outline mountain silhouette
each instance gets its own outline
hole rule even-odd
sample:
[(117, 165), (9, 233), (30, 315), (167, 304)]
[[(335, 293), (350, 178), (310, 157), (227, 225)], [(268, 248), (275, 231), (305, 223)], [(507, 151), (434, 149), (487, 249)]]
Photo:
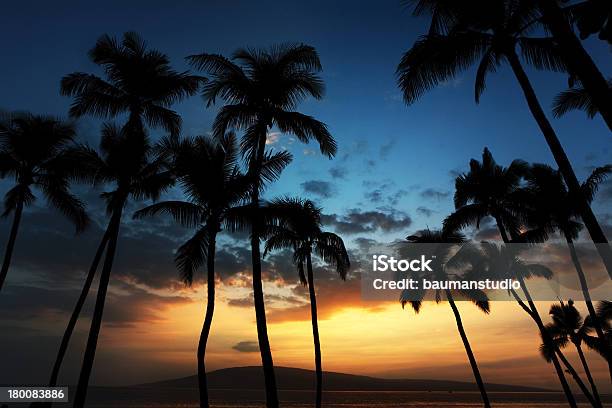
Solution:
[[(326, 391), (465, 391), (478, 391), (476, 384), (467, 382), (444, 380), (412, 379), (387, 379), (333, 372), (323, 372), (324, 387)], [(256, 390), (264, 388), (263, 373), (261, 366), (247, 366), (222, 369), (207, 373), (208, 380), (210, 389), (245, 389)], [(313, 370), (285, 367), (275, 367), (278, 388), (282, 390), (313, 390), (315, 386), (315, 376)], [(186, 389), (197, 388), (198, 383), (196, 375), (187, 377), (137, 385), (136, 388), (173, 389)], [(487, 384), (487, 389), (494, 392), (545, 392), (550, 390), (533, 387), (499, 384)]]

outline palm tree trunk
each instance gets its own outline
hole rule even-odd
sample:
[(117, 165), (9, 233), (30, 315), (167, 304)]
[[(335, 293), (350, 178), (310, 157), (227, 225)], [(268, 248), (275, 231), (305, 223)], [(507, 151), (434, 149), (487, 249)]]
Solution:
[(560, 50), (564, 55), (564, 59), (570, 68), (570, 72), (578, 77), (581, 83), (590, 95), (607, 125), (612, 131), (612, 105), (610, 102), (612, 95), (604, 77), (575, 34), (567, 19), (563, 15), (562, 11), (555, 0), (539, 0), (539, 7), (544, 17), (543, 21), (547, 26), (560, 46)]
[(605, 358), (608, 364), (609, 374), (612, 382), (612, 361), (608, 341), (603, 331), (600, 320), (597, 314), (591, 299), (585, 275), (583, 271), (572, 239), (568, 237), (565, 233), (566, 240), (569, 247), (572, 260), (578, 275), (582, 291), (588, 311), (599, 339), (602, 345), (602, 350)]
[[(266, 403), (266, 408), (278, 408), (279, 406), (273, 360), (268, 336), (263, 289), (261, 265), (260, 236), (261, 220), (256, 212), (252, 225), (251, 238), (252, 270), (252, 280), (258, 339), (265, 383)], [(251, 203), (256, 211), (259, 207), (259, 186), (260, 170), (264, 159), (265, 147), (265, 142), (267, 127), (264, 126), (262, 140), (260, 140), (255, 163), (252, 163), (251, 173), (254, 177), (255, 181), (251, 196)]]
[(570, 191), (578, 197), (581, 217), (594, 243), (610, 277), (612, 280), (612, 250), (609, 245), (604, 233), (584, 195), (580, 191), (580, 185), (569, 160), (555, 132), (547, 118), (538, 100), (534, 90), (515, 52), (512, 51), (507, 53), (507, 58), (526, 98), (530, 111), (538, 124), (543, 134), (556, 162), (558, 167), (566, 182)]
[(576, 348), (581, 362), (586, 375), (592, 390), (592, 394), (597, 403), (601, 406), (603, 405), (596, 385), (587, 362), (584, 354), (582, 348), (579, 343), (575, 343)]
[(23, 202), (21, 199), (20, 201), (15, 209), (14, 218), (6, 248), (3, 262), (1, 271), (0, 272), (0, 291), (1, 291), (7, 276), (9, 267), (11, 262), (12, 255), (14, 248), (21, 219), (23, 210)]
[(320, 341), (319, 336), (317, 311), (316, 296), (314, 285), (314, 278), (310, 252), (307, 256), (307, 280), (310, 298), (311, 316), (312, 327), (314, 347), (316, 379), (316, 408), (321, 408), (322, 400), (322, 379), (323, 375), (322, 368), (322, 362)]
[(83, 408), (85, 404), (89, 381), (93, 366), (98, 339), (101, 326), (106, 296), (116, 249), (121, 220), (123, 202), (121, 202), (113, 212), (109, 226), (108, 246), (101, 275), (87, 343), (73, 404), (73, 408)]
[(558, 347), (555, 347), (555, 352), (566, 368), (566, 369), (570, 374), (573, 378), (580, 389), (592, 406), (596, 408), (602, 408), (601, 404), (596, 401), (591, 393), (582, 380), (577, 372)]
[[(550, 346), (553, 350), (556, 348), (548, 332), (545, 327), (534, 303), (533, 302), (522, 277), (519, 277), (519, 281), (527, 299), (529, 302), (529, 306), (525, 305), (519, 295), (512, 288), (511, 291), (517, 302), (535, 322), (542, 336), (544, 342)], [(568, 383), (562, 368), (555, 353), (552, 353), (551, 359), (565, 395), (571, 408), (577, 408), (577, 404), (574, 396)], [(506, 230), (502, 223), (496, 217), (496, 223), (505, 244), (510, 243)]]
[(77, 322), (84, 304), (86, 300), (100, 261), (106, 247), (108, 240), (110, 225), (109, 223), (96, 252), (80, 295), (75, 306), (63, 336), (53, 368), (49, 382), (49, 387), (53, 387), (56, 386), (60, 369), (72, 335)]
[(490, 408), (490, 402), (476, 360), (472, 350), (467, 336), (463, 326), (460, 314), (456, 306), (450, 290), (446, 289), (446, 293), (447, 299), (450, 305), (454, 315), (458, 329), (461, 338), (469, 360), (473, 373), (483, 401), (484, 407)]
[(209, 239), (207, 253), (207, 306), (202, 330), (200, 335), (197, 352), (198, 376), (200, 408), (209, 408), (209, 401), (207, 381), (205, 366), (205, 355), (207, 343), (211, 328), (215, 305), (215, 264), (216, 242), (216, 234), (218, 233), (211, 228), (209, 232)]

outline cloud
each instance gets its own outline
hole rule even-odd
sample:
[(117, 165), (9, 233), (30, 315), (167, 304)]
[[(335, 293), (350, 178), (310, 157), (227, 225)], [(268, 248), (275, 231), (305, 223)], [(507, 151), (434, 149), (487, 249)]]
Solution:
[(277, 143), (280, 139), (282, 134), (279, 132), (269, 132), (266, 137), (266, 145), (272, 145)]
[(259, 352), (259, 346), (257, 342), (255, 341), (241, 341), (231, 347), (233, 348), (231, 349), (238, 351), (238, 352), (249, 353)]
[(432, 188), (428, 188), (424, 190), (422, 190), (420, 194), (422, 198), (427, 199), (435, 199), (439, 201), (447, 198), (450, 196), (450, 192), (446, 191), (437, 190)]
[(301, 183), (301, 186), (304, 192), (316, 195), (322, 198), (328, 198), (334, 195), (335, 191), (334, 187), (332, 183), (320, 180), (310, 180)]
[(412, 221), (408, 215), (402, 212), (396, 211), (389, 213), (378, 211), (367, 211), (363, 212), (358, 209), (351, 209), (346, 214), (340, 215), (335, 214), (323, 215), (322, 220), (323, 223), (332, 227), (339, 233), (353, 234), (378, 231), (389, 232), (396, 231), (407, 228), (411, 225)]
[(331, 168), (330, 168), (329, 172), (332, 177), (332, 178), (337, 179), (346, 179), (346, 178), (348, 171), (345, 167), (341, 166), (336, 166)]
[(435, 213), (435, 211), (426, 207), (422, 206), (419, 206), (416, 210), (417, 213), (426, 217), (429, 217)]
[(387, 158), (392, 150), (396, 143), (396, 139), (393, 139), (381, 145), (379, 152), (380, 158), (383, 159)]

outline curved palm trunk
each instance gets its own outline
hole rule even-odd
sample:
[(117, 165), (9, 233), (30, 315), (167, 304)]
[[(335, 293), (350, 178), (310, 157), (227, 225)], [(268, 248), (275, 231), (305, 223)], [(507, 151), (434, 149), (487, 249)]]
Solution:
[[(49, 382), (49, 387), (54, 387), (57, 383), (57, 379), (72, 335), (82, 309), (86, 300), (100, 261), (107, 245), (110, 225), (108, 226), (98, 247), (91, 265), (80, 295), (75, 306), (63, 336), (53, 368)], [(51, 406), (50, 402), (47, 406)]]
[(593, 396), (582, 380), (577, 372), (559, 348), (555, 348), (555, 352), (559, 357), (559, 358), (566, 368), (567, 372), (571, 375), (576, 383), (591, 405), (596, 408), (602, 408), (602, 404), (597, 402)]
[(534, 90), (515, 52), (512, 51), (507, 53), (507, 58), (518, 81), (522, 89), (528, 104), (530, 110), (544, 136), (562, 175), (566, 182), (570, 191), (574, 193), (579, 199), (580, 213), (583, 221), (594, 243), (599, 244), (595, 246), (602, 260), (611, 279), (612, 277), (612, 251), (604, 234), (602, 229), (584, 195), (580, 193), (580, 185), (569, 160), (555, 132), (547, 118), (538, 100)]
[(307, 256), (307, 280), (309, 292), (311, 311), (311, 317), (313, 337), (315, 361), (316, 381), (316, 408), (321, 408), (322, 400), (322, 378), (323, 374), (322, 369), (322, 360), (318, 326), (316, 295), (314, 285), (314, 280), (311, 257), (310, 252)]
[[(517, 293), (511, 288), (511, 293), (517, 302), (534, 321), (536, 324), (542, 336), (544, 342), (548, 344), (551, 349), (557, 349), (544, 325), (535, 305), (533, 302), (523, 279), (519, 277), (522, 289), (529, 302), (529, 306), (525, 305), (525, 304)], [(574, 396), (570, 388), (562, 368), (555, 353), (552, 353), (551, 359), (565, 395), (571, 408), (577, 408), (577, 404)], [(505, 244), (510, 243), (507, 233), (504, 226), (496, 216), (496, 223)]]
[[(265, 383), (266, 403), (266, 408), (278, 408), (279, 404), (277, 390), (273, 360), (268, 336), (263, 289), (261, 265), (260, 238), (260, 234), (261, 222), (256, 214), (256, 218), (252, 224), (251, 237), (251, 250), (253, 271), (252, 272), (252, 280), (258, 339)], [(255, 210), (259, 207), (259, 186), (260, 170), (264, 159), (265, 147), (265, 133), (268, 128), (264, 127), (263, 132), (263, 137), (259, 144), (255, 163), (252, 163), (251, 173), (255, 179), (255, 184), (252, 191), (251, 198), (251, 203)]]
[(582, 365), (588, 380), (591, 388), (592, 394), (597, 403), (601, 406), (603, 405), (596, 385), (587, 362), (581, 346), (579, 343), (575, 343), (576, 348)]
[(552, 33), (555, 39), (560, 45), (560, 49), (573, 74), (577, 76), (584, 87), (589, 93), (608, 127), (612, 130), (612, 105), (610, 102), (612, 98), (612, 94), (609, 89), (606, 80), (580, 42), (567, 20), (563, 15), (562, 11), (555, 0), (539, 0), (539, 7), (544, 17), (543, 21)]
[(1, 291), (7, 276), (16, 240), (20, 222), (22, 216), (23, 208), (23, 201), (20, 201), (17, 205), (14, 215), (13, 222), (10, 233), (5, 252), (2, 268), (0, 271), (0, 291)]
[(202, 330), (200, 335), (197, 352), (198, 378), (200, 405), (201, 408), (209, 408), (209, 401), (206, 372), (205, 367), (205, 355), (207, 343), (212, 323), (215, 304), (215, 264), (216, 242), (216, 232), (209, 232), (209, 240), (207, 252), (207, 303), (205, 317)]
[(570, 250), (571, 258), (578, 275), (582, 291), (588, 311), (599, 339), (602, 345), (603, 353), (608, 364), (609, 374), (612, 382), (612, 361), (608, 341), (603, 331), (600, 320), (597, 314), (591, 299), (585, 275), (582, 269), (581, 264), (577, 255), (573, 240), (566, 235), (566, 240)]
[(101, 326), (104, 308), (109, 281), (117, 245), (119, 231), (120, 227), (122, 210), (122, 204), (113, 212), (109, 226), (108, 246), (101, 275), (91, 324), (87, 343), (82, 365), (73, 404), (73, 408), (83, 408), (85, 404), (89, 380), (93, 366), (98, 339)]
[(454, 315), (460, 336), (462, 340), (465, 349), (478, 387), (483, 401), (484, 407), (490, 408), (490, 402), (476, 360), (472, 350), (466, 333), (463, 326), (461, 317), (458, 309), (456, 306), (450, 290), (446, 290), (446, 296)]

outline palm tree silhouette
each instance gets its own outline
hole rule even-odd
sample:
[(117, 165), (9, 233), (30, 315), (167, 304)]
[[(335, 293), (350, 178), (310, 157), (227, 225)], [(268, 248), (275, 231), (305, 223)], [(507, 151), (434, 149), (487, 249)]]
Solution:
[[(536, 229), (539, 241), (546, 239), (549, 233), (553, 233), (557, 230), (565, 237), (574, 267), (577, 273), (591, 322), (603, 347), (602, 349), (605, 356), (609, 355), (605, 334), (590, 296), (587, 280), (581, 265), (574, 243), (582, 227), (578, 219), (579, 213), (574, 196), (568, 192), (567, 188), (559, 172), (544, 164), (533, 164), (526, 177), (532, 209), (529, 213), (530, 222)], [(596, 168), (581, 186), (582, 194), (592, 201), (597, 190), (599, 183), (603, 181), (612, 170), (612, 165)], [(608, 358), (609, 375), (612, 381), (612, 361)]]
[[(575, 347), (591, 388), (592, 394), (598, 405), (602, 407), (602, 402), (582, 348), (583, 343), (587, 345), (597, 343), (597, 339), (593, 339), (590, 334), (592, 330), (592, 322), (589, 315), (586, 319), (583, 319), (580, 313), (576, 308), (573, 301), (569, 300), (567, 303), (561, 302), (550, 307), (549, 313), (552, 318), (552, 323), (547, 324), (546, 328), (552, 337), (556, 345), (559, 349), (563, 348), (571, 342)], [(547, 349), (543, 344), (542, 349)]]
[[(457, 210), (444, 220), (444, 230), (451, 231), (474, 224), (478, 227), (481, 219), (486, 216), (491, 216), (496, 220), (496, 224), (504, 243), (509, 243), (513, 240), (519, 240), (521, 223), (526, 216), (526, 192), (521, 189), (521, 179), (527, 174), (528, 166), (525, 162), (515, 160), (507, 169), (496, 163), (489, 150), (484, 149), (482, 163), (473, 158), (470, 162), (470, 171), (456, 178), (454, 199)], [(576, 407), (576, 403), (561, 366), (555, 354), (552, 354), (552, 361), (565, 394), (572, 407)], [(511, 291), (515, 299), (519, 304), (532, 318), (540, 331), (544, 330), (544, 324), (535, 306), (532, 302), (527, 306), (516, 292)], [(509, 276), (504, 277), (514, 278), (510, 263), (508, 267)], [(492, 251), (490, 255), (495, 258), (496, 252)], [(523, 284), (523, 290), (527, 289)], [(498, 257), (502, 254), (497, 252)]]
[(504, 242), (509, 242), (509, 234), (517, 236), (521, 230), (517, 215), (524, 213), (523, 192), (521, 188), (521, 180), (527, 174), (528, 164), (521, 160), (514, 160), (507, 168), (497, 164), (489, 149), (485, 147), (482, 156), (482, 161), (471, 159), (469, 165), (469, 172), (459, 175), (455, 181), (454, 203), (456, 210), (444, 220), (444, 229), (451, 231), (459, 230), (473, 224), (478, 228), (482, 219), (490, 216), (494, 218)]
[[(558, 94), (553, 101), (553, 113), (555, 117), (560, 117), (572, 110), (581, 110), (585, 112), (590, 119), (594, 118), (599, 111), (597, 106), (595, 105), (590, 93), (586, 91), (582, 85), (579, 84)], [(609, 88), (612, 89), (612, 79), (608, 79), (607, 83)]]
[(79, 175), (79, 164), (73, 160), (67, 152), (74, 141), (75, 131), (73, 125), (50, 117), (27, 114), (8, 116), (0, 122), (0, 178), (10, 177), (15, 180), (15, 185), (5, 193), (3, 218), (13, 214), (13, 221), (6, 247), (0, 275), (0, 291), (3, 286), (8, 273), (24, 208), (32, 204), (37, 199), (31, 189), (36, 187), (43, 193), (49, 206), (54, 207), (62, 213), (75, 225), (77, 233), (82, 231), (87, 225), (89, 221), (82, 202), (69, 192), (69, 181)]
[[(535, 38), (527, 36), (540, 21), (536, 3), (522, 0), (477, 2), (469, 6), (454, 6), (443, 0), (433, 2), (422, 0), (417, 5), (416, 11), (433, 10), (434, 17), (430, 33), (419, 40), (404, 55), (397, 69), (398, 83), (404, 94), (406, 104), (412, 104), (426, 91), (437, 85), (454, 77), (461, 71), (478, 61), (475, 85), (475, 97), (477, 104), (486, 86), (487, 74), (495, 71), (502, 62), (508, 62), (522, 90), (530, 110), (539, 127), (570, 190), (576, 194), (579, 200), (581, 217), (593, 241), (597, 243), (606, 244), (607, 239), (587, 200), (579, 194), (580, 185), (569, 160), (553, 128), (545, 114), (517, 53), (518, 46), (525, 62), (538, 69), (566, 71), (566, 64), (552, 38)], [(612, 249), (607, 245), (597, 245), (597, 250), (603, 260), (609, 275), (612, 279)]]
[(114, 185), (114, 189), (100, 194), (106, 202), (106, 211), (109, 217), (109, 222), (105, 232), (107, 244), (94, 310), (73, 406), (77, 408), (82, 408), (85, 403), (89, 378), (93, 367), (98, 337), (100, 330), (107, 291), (118, 241), (123, 211), (130, 197), (135, 200), (148, 199), (158, 200), (160, 194), (172, 185), (174, 180), (168, 168), (168, 161), (166, 155), (158, 153), (150, 141), (145, 131), (136, 132), (133, 126), (118, 127), (111, 124), (107, 124), (103, 127), (99, 154), (94, 150), (85, 146), (81, 147), (80, 160), (87, 164), (92, 183), (97, 184)]
[[(167, 140), (166, 144), (174, 157), (172, 168), (189, 201), (167, 201), (156, 203), (136, 212), (134, 218), (141, 218), (162, 213), (170, 214), (178, 224), (196, 229), (195, 234), (176, 251), (175, 262), (184, 282), (191, 286), (197, 269), (203, 264), (207, 264), (207, 304), (203, 327), (200, 335), (197, 352), (200, 407), (209, 407), (205, 360), (206, 347), (211, 328), (215, 304), (215, 259), (217, 235), (228, 218), (241, 217), (244, 209), (243, 205), (248, 200), (253, 180), (240, 172), (238, 148), (234, 134), (229, 133), (220, 138), (214, 139), (199, 137), (178, 142)], [(287, 152), (281, 152), (273, 155), (266, 155), (262, 170), (268, 180), (276, 179), (282, 170), (291, 160), (291, 155)]]
[[(538, 0), (537, 3), (543, 16), (542, 20), (554, 37), (556, 42), (560, 45), (560, 49), (570, 69), (570, 72), (578, 78), (590, 95), (601, 114), (608, 127), (612, 130), (612, 105), (609, 101), (612, 97), (612, 91), (606, 85), (606, 80), (575, 34), (567, 15), (556, 0)], [(567, 7), (578, 7), (586, 4), (585, 13), (573, 11), (574, 15), (578, 17), (577, 24), (582, 36), (588, 36), (591, 32), (600, 31), (600, 38), (611, 41), (612, 20), (610, 20), (610, 8), (606, 8), (606, 2), (591, 1), (581, 2)], [(606, 17), (608, 21), (604, 27)]]
[(95, 75), (81, 72), (75, 72), (64, 77), (61, 82), (61, 94), (74, 97), (70, 110), (71, 117), (79, 117), (88, 114), (104, 118), (111, 118), (125, 112), (129, 113), (128, 125), (138, 128), (145, 122), (149, 127), (160, 127), (173, 135), (178, 135), (181, 125), (181, 117), (169, 107), (184, 98), (195, 94), (205, 78), (184, 72), (177, 72), (171, 69), (168, 57), (157, 50), (149, 50), (145, 41), (134, 32), (125, 32), (121, 42), (106, 34), (100, 37), (95, 45), (89, 52), (89, 60), (103, 68), (106, 80)]
[[(240, 146), (248, 162), (248, 171), (255, 181), (251, 194), (252, 207), (259, 207), (261, 166), (264, 160), (267, 134), (275, 125), (281, 132), (294, 134), (302, 143), (314, 140), (319, 143), (321, 152), (331, 158), (337, 152), (336, 144), (325, 124), (310, 116), (294, 111), (300, 102), (309, 96), (319, 99), (323, 96), (324, 84), (317, 74), (322, 68), (315, 48), (302, 44), (286, 44), (266, 49), (240, 49), (234, 53), (231, 60), (217, 54), (201, 54), (188, 57), (188, 61), (198, 69), (207, 71), (213, 79), (204, 85), (203, 94), (208, 106), (213, 105), (219, 97), (228, 103), (219, 110), (213, 125), (213, 133), (217, 136), (223, 135), (231, 127), (245, 130)], [(261, 255), (260, 251), (261, 221), (255, 219), (251, 228), (251, 241), (253, 272), (253, 287), (258, 339), (265, 379), (267, 408), (279, 407), (272, 356), (268, 337), (261, 274)]]
[[(415, 244), (436, 244), (434, 245), (419, 245), (416, 249), (419, 254), (428, 253), (428, 259), (432, 259), (432, 272), (421, 273), (420, 277), (432, 280), (442, 280), (461, 279), (454, 272), (458, 265), (470, 262), (474, 259), (473, 247), (465, 243), (465, 237), (457, 232), (448, 230), (431, 230), (427, 229), (407, 238), (408, 242)], [(480, 310), (486, 314), (490, 313), (490, 305), (486, 293), (478, 290), (458, 290), (454, 291), (447, 289), (443, 291), (435, 290), (435, 302), (440, 302), (444, 294), (453, 312), (459, 333), (468, 357), (471, 368), (485, 407), (491, 406), (487, 392), (479, 370), (477, 362), (465, 331), (460, 313), (455, 303), (454, 297), (457, 296), (472, 301)], [(426, 291), (421, 288), (417, 295), (408, 290), (404, 290), (400, 299), (403, 308), (408, 302), (416, 313), (420, 311)], [(461, 246), (456, 254), (452, 254), (454, 248)], [(413, 248), (409, 247), (405, 250), (409, 251)], [(407, 259), (411, 257), (401, 256)]]
[[(313, 251), (324, 261), (334, 266), (341, 279), (345, 280), (350, 264), (349, 257), (341, 237), (333, 233), (321, 231), (321, 208), (317, 207), (312, 201), (295, 198), (280, 198), (272, 201), (268, 206), (272, 213), (284, 214), (288, 215), (282, 225), (271, 230), (272, 235), (267, 238), (264, 251), (264, 257), (270, 250), (289, 248), (293, 249), (293, 260), (297, 267), (300, 280), (302, 284), (308, 287), (310, 300), (316, 374), (316, 407), (320, 408), (322, 403), (322, 361), (318, 325), (316, 295), (312, 262)], [(306, 266), (306, 274), (304, 270)]]
[(595, 403), (591, 394), (586, 388), (569, 362), (555, 344), (544, 324), (526, 284), (526, 279), (537, 278), (551, 279), (554, 273), (547, 267), (541, 264), (527, 263), (520, 258), (520, 253), (527, 248), (528, 244), (508, 243), (499, 246), (493, 243), (483, 242), (480, 244), (484, 257), (481, 263), (475, 266), (477, 276), (485, 276), (493, 280), (511, 279), (519, 282), (527, 305), (514, 289), (509, 289), (510, 293), (519, 305), (532, 319), (536, 324), (543, 342), (549, 349), (556, 351), (550, 353), (550, 360), (546, 360), (552, 362), (570, 406), (577, 407), (575, 399), (559, 361), (560, 359), (579, 385), (583, 393), (591, 403)]

